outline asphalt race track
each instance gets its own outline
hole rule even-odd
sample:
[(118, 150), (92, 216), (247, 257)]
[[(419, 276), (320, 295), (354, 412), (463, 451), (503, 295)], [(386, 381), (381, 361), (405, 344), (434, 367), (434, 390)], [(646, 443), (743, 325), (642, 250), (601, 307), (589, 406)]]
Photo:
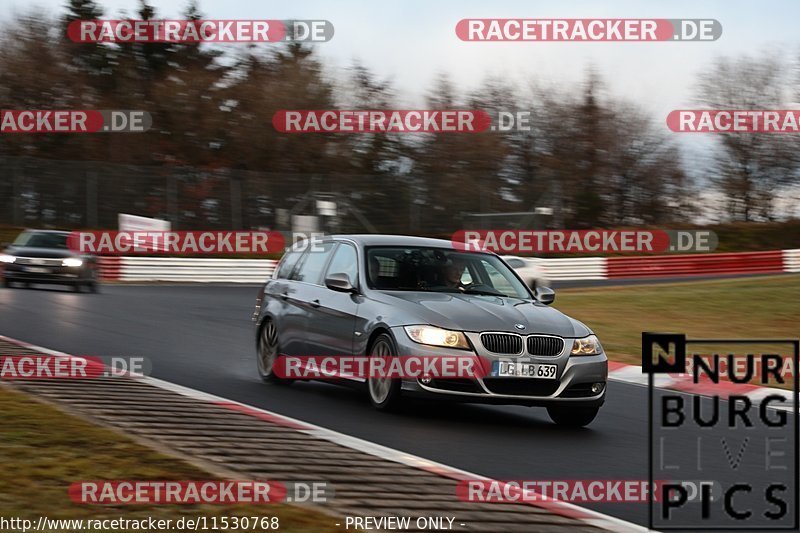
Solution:
[[(559, 479), (647, 479), (647, 388), (611, 381), (607, 402), (598, 418), (588, 429), (574, 430), (559, 429), (550, 422), (544, 409), (443, 404), (408, 403), (400, 413), (384, 414), (374, 410), (361, 392), (322, 383), (297, 383), (289, 387), (263, 384), (256, 375), (253, 328), (250, 318), (256, 289), (251, 286), (187, 286), (151, 285), (135, 286), (104, 285), (101, 294), (75, 294), (59, 286), (30, 289), (0, 289), (0, 334), (76, 355), (143, 356), (152, 360), (154, 377), (266, 409), (482, 475), (500, 479), (550, 480)], [(647, 504), (608, 503), (587, 506), (636, 523), (647, 524)], [(683, 431), (675, 445), (675, 453), (693, 453), (696, 434), (691, 431)]]

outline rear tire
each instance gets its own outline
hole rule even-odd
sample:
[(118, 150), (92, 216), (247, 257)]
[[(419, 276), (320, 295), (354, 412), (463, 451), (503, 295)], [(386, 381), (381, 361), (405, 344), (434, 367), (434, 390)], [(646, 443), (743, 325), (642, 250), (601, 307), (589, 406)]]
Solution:
[(548, 414), (553, 422), (560, 426), (569, 427), (583, 427), (589, 425), (595, 418), (599, 411), (599, 407), (571, 407), (553, 406), (547, 408)]
[(275, 375), (274, 368), (279, 352), (278, 336), (277, 329), (272, 320), (266, 320), (260, 330), (257, 351), (257, 366), (259, 375), (264, 382), (278, 384), (290, 384), (292, 380), (283, 379)]
[(13, 288), (13, 285), (11, 281), (7, 278), (3, 278), (3, 287), (8, 288)]
[(98, 294), (100, 291), (99, 284), (95, 281), (91, 281), (87, 286), (90, 292), (94, 294)]
[(78, 282), (74, 283), (71, 287), (73, 291), (74, 292), (78, 293), (82, 292), (82, 284)]
[[(398, 378), (380, 377), (367, 376), (367, 388), (369, 397), (372, 404), (377, 410), (384, 411), (390, 411), (396, 408), (400, 402), (402, 380)], [(372, 344), (369, 351), (370, 358), (375, 357), (389, 358), (397, 356), (397, 351), (395, 347), (393, 339), (390, 335), (383, 333), (378, 336)]]

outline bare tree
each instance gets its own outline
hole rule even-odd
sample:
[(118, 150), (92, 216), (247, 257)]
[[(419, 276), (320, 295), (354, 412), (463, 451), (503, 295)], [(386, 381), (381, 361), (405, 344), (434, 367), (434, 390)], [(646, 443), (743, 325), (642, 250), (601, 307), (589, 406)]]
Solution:
[[(797, 135), (780, 133), (719, 133), (718, 149), (713, 155), (708, 177), (726, 197), (728, 216), (734, 220), (770, 220), (774, 218), (774, 202), (786, 187), (798, 183)], [(696, 89), (696, 98), (699, 104), (714, 109), (754, 110), (761, 109), (786, 109), (790, 95), (790, 85), (787, 65), (773, 55), (765, 54), (735, 58), (721, 58), (700, 76)]]

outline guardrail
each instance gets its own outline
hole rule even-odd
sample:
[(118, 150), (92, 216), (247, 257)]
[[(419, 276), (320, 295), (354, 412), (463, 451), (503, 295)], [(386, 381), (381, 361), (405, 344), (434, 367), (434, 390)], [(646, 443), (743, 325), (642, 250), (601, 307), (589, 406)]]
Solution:
[(780, 273), (784, 271), (783, 251), (674, 255), (662, 256), (609, 257), (607, 261), (607, 274), (609, 279), (624, 278), (659, 277), (714, 275)]
[(541, 264), (546, 270), (547, 278), (554, 281), (589, 280), (600, 280), (607, 279), (607, 263), (606, 258), (592, 257), (585, 258), (541, 259)]
[(783, 255), (784, 271), (795, 273), (800, 272), (800, 249), (794, 249), (790, 250), (784, 250)]
[[(620, 257), (545, 258), (540, 260), (547, 271), (547, 277), (553, 281), (590, 280), (660, 277), (701, 276), (800, 272), (800, 249), (779, 251), (734, 253)], [(204, 282), (259, 283), (271, 276), (278, 261), (266, 259), (167, 258), (159, 257), (105, 257), (100, 259), (101, 279), (113, 281), (136, 282)]]
[(243, 259), (180, 258), (132, 257), (106, 257), (100, 259), (101, 279), (117, 281), (132, 281), (201, 282), (260, 283), (271, 276), (277, 263), (275, 260)]

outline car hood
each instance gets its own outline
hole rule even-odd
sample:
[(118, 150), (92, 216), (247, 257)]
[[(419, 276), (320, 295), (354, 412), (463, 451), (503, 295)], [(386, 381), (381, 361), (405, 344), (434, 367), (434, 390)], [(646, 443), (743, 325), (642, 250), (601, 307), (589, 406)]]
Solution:
[(41, 258), (65, 258), (75, 256), (76, 254), (69, 250), (54, 248), (19, 247), (11, 246), (4, 253), (15, 256)]
[[(396, 292), (381, 292), (378, 299), (394, 308), (393, 319), (394, 325), (404, 325), (426, 323), (444, 328), (474, 332), (493, 331), (504, 331), (525, 334), (541, 333), (569, 337), (583, 337), (592, 333), (584, 324), (567, 316), (555, 309), (536, 302), (511, 298), (452, 293), (414, 292)], [(523, 324), (525, 329), (517, 329), (516, 324)]]

